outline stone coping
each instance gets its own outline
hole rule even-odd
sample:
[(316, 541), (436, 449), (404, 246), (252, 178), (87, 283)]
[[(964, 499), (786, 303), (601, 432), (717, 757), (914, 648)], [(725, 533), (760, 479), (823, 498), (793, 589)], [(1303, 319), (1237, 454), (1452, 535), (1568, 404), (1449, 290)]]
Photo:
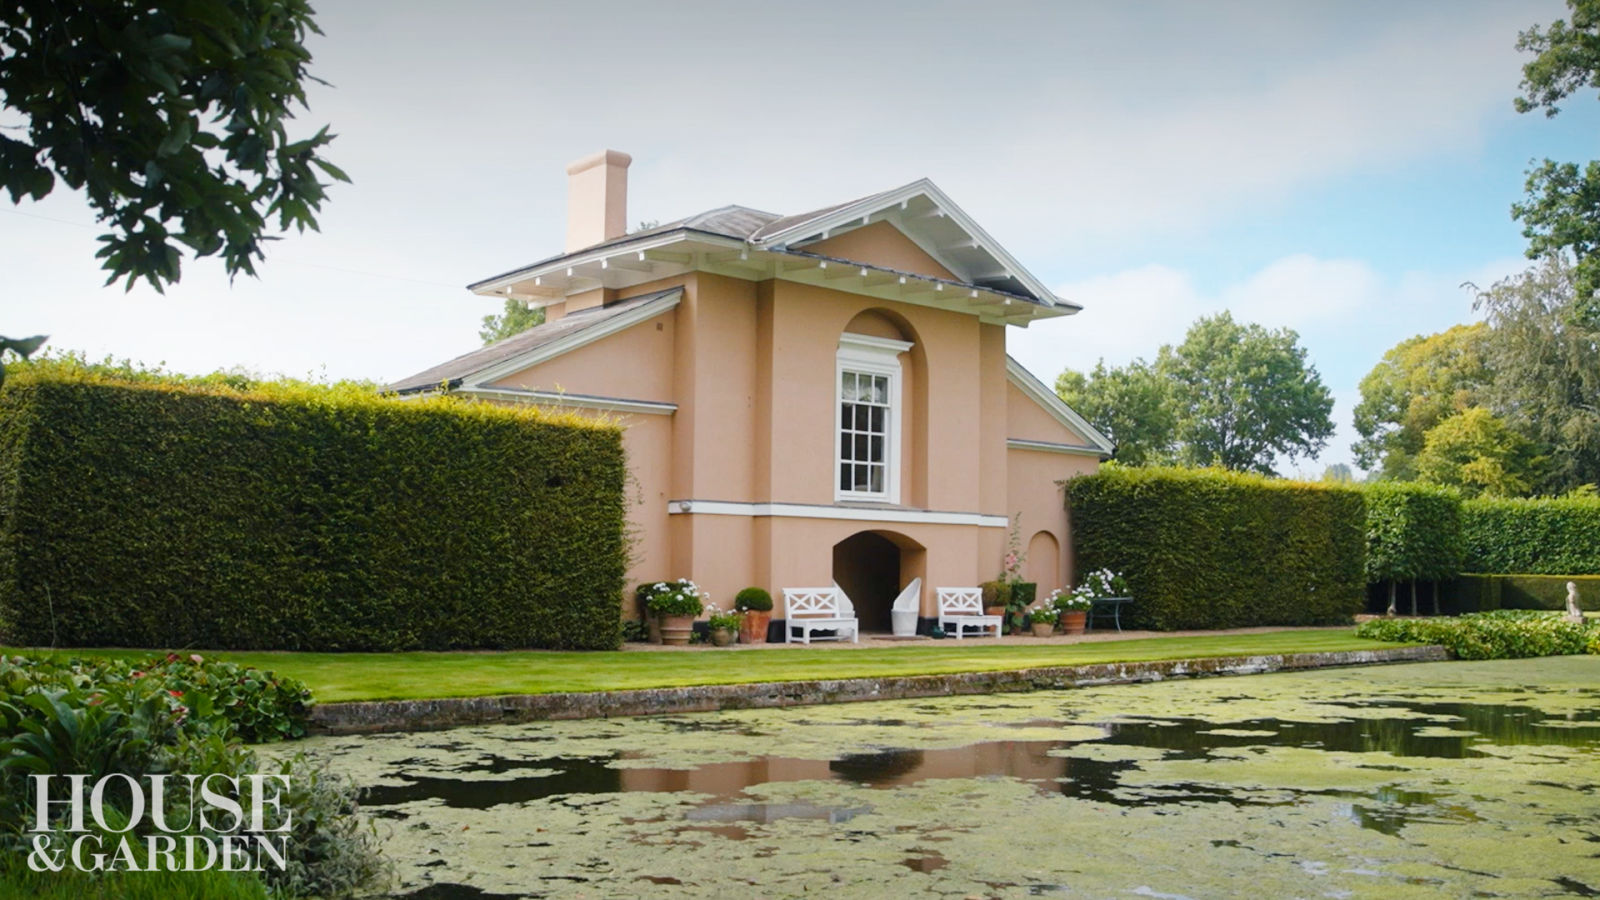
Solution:
[(779, 707), (1053, 689), (1166, 680), (1170, 678), (1257, 674), (1329, 667), (1448, 660), (1444, 647), (1424, 646), (1351, 651), (1297, 653), (1132, 662), (925, 675), (709, 685), (596, 692), (576, 692), (414, 700), (358, 701), (314, 705), (311, 726), (312, 733), (336, 735), (433, 730), (476, 725)]

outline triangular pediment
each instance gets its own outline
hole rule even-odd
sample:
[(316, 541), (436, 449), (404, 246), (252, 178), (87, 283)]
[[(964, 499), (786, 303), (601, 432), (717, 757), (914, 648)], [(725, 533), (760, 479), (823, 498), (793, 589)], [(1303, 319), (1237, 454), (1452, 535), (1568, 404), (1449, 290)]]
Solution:
[(929, 180), (923, 179), (896, 189), (809, 213), (777, 219), (757, 230), (750, 238), (755, 246), (819, 252), (815, 246), (836, 241), (840, 237), (885, 221), (924, 252), (934, 262), (959, 281), (1033, 298), (1050, 307), (1058, 300), (1040, 280), (1028, 271)]

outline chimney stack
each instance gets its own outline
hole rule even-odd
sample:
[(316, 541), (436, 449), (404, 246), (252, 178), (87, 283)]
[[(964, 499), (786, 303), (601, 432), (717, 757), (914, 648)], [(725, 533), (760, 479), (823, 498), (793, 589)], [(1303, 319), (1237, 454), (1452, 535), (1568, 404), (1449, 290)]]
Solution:
[(627, 231), (627, 169), (632, 160), (628, 154), (613, 150), (604, 150), (573, 162), (568, 167), (568, 220), (566, 252), (571, 252), (625, 235)]

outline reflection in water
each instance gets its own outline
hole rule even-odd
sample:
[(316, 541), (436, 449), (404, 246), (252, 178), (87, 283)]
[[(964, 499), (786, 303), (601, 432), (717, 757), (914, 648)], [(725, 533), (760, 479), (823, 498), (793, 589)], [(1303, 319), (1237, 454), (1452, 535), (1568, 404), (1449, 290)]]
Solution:
[[(1173, 896), (1183, 883), (1151, 887), (1142, 872), (1167, 867), (1188, 852), (1213, 854), (1203, 877), (1218, 877), (1245, 860), (1292, 859), (1298, 879), (1379, 879), (1387, 849), (1334, 869), (1325, 861), (1272, 850), (1273, 833), (1298, 819), (1298, 831), (1313, 833), (1329, 823), (1408, 849), (1448, 828), (1489, 841), (1480, 855), (1494, 856), (1499, 834), (1538, 835), (1538, 825), (1506, 830), (1504, 803), (1523, 808), (1560, 833), (1559, 848), (1600, 844), (1600, 816), (1593, 807), (1600, 740), (1593, 687), (1583, 687), (1555, 715), (1536, 706), (1538, 692), (1523, 692), (1516, 703), (1437, 702), (1408, 690), (1409, 699), (1363, 700), (1315, 698), (1316, 721), (1249, 714), (1242, 694), (1220, 705), (1247, 715), (1209, 717), (1194, 703), (1172, 710), (1182, 715), (1134, 715), (1136, 703), (1085, 720), (1030, 704), (984, 710), (986, 735), (1030, 738), (941, 744), (940, 702), (901, 705), (919, 715), (849, 718), (827, 724), (839, 734), (830, 758), (807, 758), (820, 747), (783, 741), (783, 723), (750, 717), (676, 717), (633, 725), (647, 734), (682, 734), (706, 749), (730, 741), (730, 753), (781, 747), (791, 753), (689, 764), (619, 727), (583, 746), (610, 752), (539, 757), (563, 747), (563, 741), (506, 734), (492, 753), (469, 740), (417, 746), (448, 754), (395, 755), (364, 795), (363, 804), (401, 829), (434, 828), (440, 809), (492, 816), (475, 834), (507, 834), (508, 847), (533, 848), (527, 876), (509, 881), (443, 884), (463, 871), (447, 849), (444, 868), (415, 867), (402, 895), (433, 900), (498, 900), (508, 882), (543, 897), (581, 888), (593, 896), (679, 890), (689, 897), (707, 889), (706, 875), (689, 876), (685, 857), (648, 849), (686, 847), (760, 866), (791, 852), (810, 860), (836, 841), (858, 842), (903, 833), (907, 838), (879, 863), (920, 882), (896, 882), (904, 892), (972, 876), (986, 852), (952, 851), (965, 836), (1008, 827), (1018, 841), (1031, 838), (1032, 822), (1001, 825), (1020, 803), (1066, 804), (1067, 820), (1098, 815), (1105, 835), (1138, 835), (1134, 843), (1118, 839), (1080, 857), (1064, 850), (1049, 878), (1011, 879), (1056, 856), (1038, 851), (948, 893), (1082, 893), (1081, 867), (1154, 841), (1147, 815), (1247, 821), (1248, 827), (1201, 829), (1183, 847), (1120, 870), (1133, 880), (1102, 892)], [(1594, 871), (1541, 862), (1510, 895), (1523, 891), (1596, 896)], [(1494, 807), (1478, 781), (1510, 759), (1513, 748), (1541, 748), (1530, 758), (1549, 760)], [(1464, 873), (1491, 879), (1504, 876), (1494, 861), (1469, 858), (1412, 878), (1410, 886), (1465, 896), (1450, 879)], [(1337, 753), (1341, 775), (1271, 781), (1289, 758), (1316, 769)], [(938, 798), (922, 816), (895, 818), (894, 805), (909, 791), (933, 791)], [(749, 895), (784, 895), (819, 872), (810, 861), (783, 890), (750, 889)], [(654, 835), (644, 843), (605, 843), (607, 830)], [(609, 824), (592, 825), (596, 804), (623, 804)], [(564, 834), (586, 842), (593, 826), (595, 847), (562, 851)], [(875, 742), (890, 737), (903, 744), (875, 747), (847, 739), (851, 729)], [(1576, 806), (1542, 808), (1552, 797), (1580, 797)], [(1555, 791), (1538, 802), (1524, 802), (1517, 790)], [(656, 862), (609, 874), (631, 856)], [(1255, 887), (1235, 885), (1190, 896), (1217, 896)], [(495, 859), (464, 871), (480, 875), (503, 864)], [(1556, 859), (1600, 860), (1561, 848)], [(537, 823), (537, 836), (517, 832), (518, 821)]]

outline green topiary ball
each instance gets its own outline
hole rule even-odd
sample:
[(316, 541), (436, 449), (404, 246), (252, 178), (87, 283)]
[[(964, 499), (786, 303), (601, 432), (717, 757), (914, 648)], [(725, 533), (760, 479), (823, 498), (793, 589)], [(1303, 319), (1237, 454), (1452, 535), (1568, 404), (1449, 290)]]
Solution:
[(736, 610), (743, 611), (770, 612), (773, 607), (773, 602), (769, 593), (764, 589), (757, 587), (748, 587), (738, 592), (733, 603)]

